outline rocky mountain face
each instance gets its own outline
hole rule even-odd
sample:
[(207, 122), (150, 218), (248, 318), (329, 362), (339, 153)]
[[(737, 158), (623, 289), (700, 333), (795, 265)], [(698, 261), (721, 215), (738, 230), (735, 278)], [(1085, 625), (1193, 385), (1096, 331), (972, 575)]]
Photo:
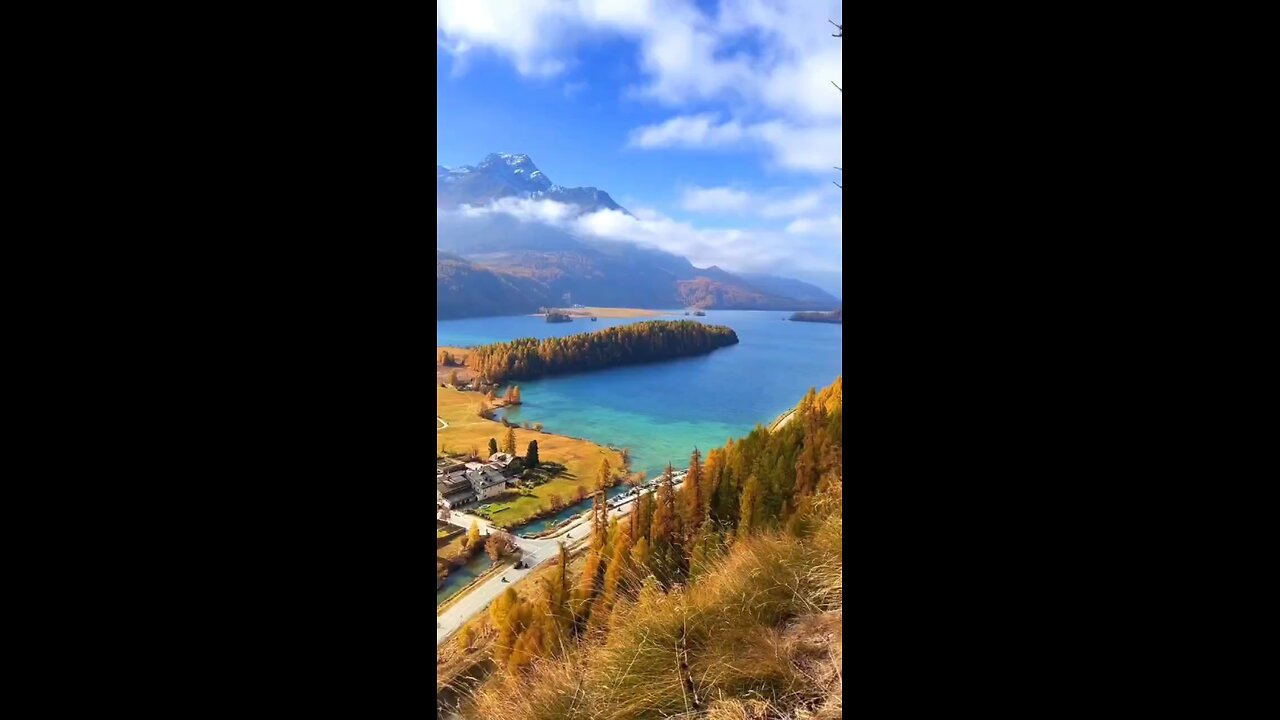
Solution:
[(567, 293), (573, 303), (601, 306), (660, 308), (700, 307), (705, 308), (779, 310), (829, 310), (840, 301), (808, 283), (769, 275), (739, 276), (716, 267), (697, 268), (684, 257), (630, 243), (579, 238), (560, 228), (543, 223), (522, 221), (501, 212), (455, 212), (460, 206), (483, 207), (502, 198), (551, 199), (577, 206), (582, 214), (604, 209), (627, 213), (605, 192), (594, 187), (566, 188), (553, 184), (526, 155), (491, 154), (475, 167), (451, 168), (437, 165), (437, 319), (536, 312), (539, 307), (563, 304)]
[(437, 208), (451, 209), (461, 205), (479, 206), (506, 197), (533, 199), (547, 199), (578, 206), (582, 212), (592, 212), (602, 209), (625, 211), (605, 192), (594, 187), (564, 187), (553, 183), (533, 162), (526, 154), (493, 153), (485, 157), (478, 165), (453, 168), (437, 165)]

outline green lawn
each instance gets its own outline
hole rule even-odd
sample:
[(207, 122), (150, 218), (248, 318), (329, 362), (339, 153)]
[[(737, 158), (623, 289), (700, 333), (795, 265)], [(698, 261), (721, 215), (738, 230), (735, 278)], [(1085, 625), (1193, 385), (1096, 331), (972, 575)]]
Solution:
[[(552, 494), (558, 494), (567, 502), (572, 501), (577, 488), (581, 486), (588, 495), (594, 491), (595, 478), (601, 458), (607, 458), (616, 475), (620, 470), (623, 462), (619, 453), (587, 441), (515, 428), (517, 454), (523, 456), (530, 440), (538, 440), (540, 460), (564, 465), (565, 469), (561, 474), (533, 490), (533, 496), (504, 497), (499, 503), (507, 508), (493, 517), (496, 522), (514, 525), (525, 521), (550, 500)], [(468, 452), (473, 447), (485, 454), (489, 438), (495, 438), (501, 446), (507, 431), (500, 423), (479, 417), (477, 411), (484, 399), (480, 393), (458, 391), (437, 386), (437, 414), (449, 424), (448, 429), (437, 431), (437, 451), (443, 447), (449, 452)]]

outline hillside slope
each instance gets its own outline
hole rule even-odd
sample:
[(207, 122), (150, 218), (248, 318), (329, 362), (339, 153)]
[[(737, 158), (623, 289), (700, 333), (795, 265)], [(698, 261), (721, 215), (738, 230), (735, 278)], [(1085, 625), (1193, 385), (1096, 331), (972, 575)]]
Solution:
[[(678, 494), (661, 484), (655, 501), (647, 494), (625, 523), (610, 527), (576, 564), (565, 555), (542, 571), (537, 587), (512, 591), (438, 653), (438, 669), (447, 676), (437, 689), (464, 696), (460, 717), (535, 720), (632, 720), (641, 718), (784, 719), (834, 720), (842, 715), (842, 386), (839, 380), (821, 392), (810, 391), (794, 411), (797, 420), (771, 434), (760, 428), (709, 453), (703, 466), (696, 451)], [(478, 689), (468, 685), (487, 674)]]

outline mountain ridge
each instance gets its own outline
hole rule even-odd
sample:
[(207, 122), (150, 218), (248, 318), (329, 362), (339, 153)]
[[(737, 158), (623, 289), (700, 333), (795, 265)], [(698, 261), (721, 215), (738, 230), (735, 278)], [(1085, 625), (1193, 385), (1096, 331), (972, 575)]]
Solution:
[(616, 210), (631, 215), (610, 197), (608, 193), (593, 186), (567, 187), (553, 183), (533, 162), (527, 154), (491, 153), (476, 165), (453, 168), (437, 164), (437, 208), (444, 208), (467, 204), (484, 204), (506, 197), (516, 197), (524, 199), (548, 199), (578, 207), (581, 214), (603, 209)]
[(437, 319), (535, 312), (539, 307), (559, 305), (567, 294), (574, 303), (602, 306), (661, 308), (685, 307), (766, 310), (829, 310), (841, 301), (817, 287), (797, 280), (764, 274), (745, 275), (728, 272), (715, 265), (700, 269), (680, 255), (628, 242), (582, 238), (554, 225), (517, 218), (501, 212), (452, 212), (461, 207), (483, 207), (504, 198), (551, 199), (577, 206), (578, 215), (605, 209), (631, 214), (596, 187), (564, 188), (555, 184), (525, 154), (491, 153), (477, 165), (450, 168), (437, 164)]

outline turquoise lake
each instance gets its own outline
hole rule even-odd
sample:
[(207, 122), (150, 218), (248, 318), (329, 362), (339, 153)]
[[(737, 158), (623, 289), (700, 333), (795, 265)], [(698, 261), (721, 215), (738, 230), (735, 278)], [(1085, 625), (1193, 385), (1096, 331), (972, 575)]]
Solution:
[(656, 477), (669, 462), (677, 468), (686, 467), (694, 446), (705, 452), (750, 431), (756, 423), (766, 424), (796, 404), (810, 387), (823, 388), (842, 374), (842, 325), (786, 321), (787, 312), (709, 310), (704, 318), (684, 317), (681, 311), (661, 318), (600, 319), (596, 322), (577, 319), (570, 323), (550, 324), (535, 315), (437, 321), (437, 345), (466, 347), (525, 337), (557, 337), (654, 319), (688, 319), (731, 327), (741, 342), (703, 356), (519, 382), (523, 404), (510, 410), (505, 417), (514, 422), (541, 422), (547, 432), (589, 439), (601, 445), (630, 448), (633, 469)]

